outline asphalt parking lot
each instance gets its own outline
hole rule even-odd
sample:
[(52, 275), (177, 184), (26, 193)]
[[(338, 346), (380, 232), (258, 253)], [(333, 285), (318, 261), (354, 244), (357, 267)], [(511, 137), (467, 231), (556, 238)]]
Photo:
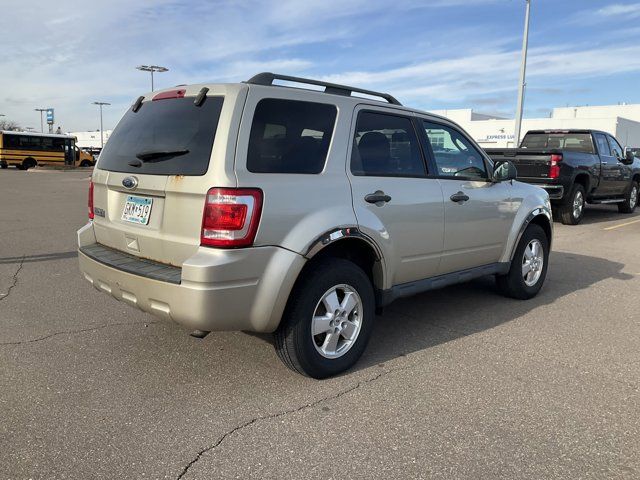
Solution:
[(640, 478), (640, 215), (618, 215), (616, 207), (590, 207), (583, 224), (573, 228), (556, 224), (556, 236), (547, 283), (538, 298), (524, 302), (499, 297), (490, 278), (396, 302), (378, 320), (371, 344), (357, 368), (337, 378), (318, 382), (293, 373), (279, 362), (268, 338), (238, 332), (212, 334), (202, 341), (188, 336), (186, 330), (131, 308), (95, 291), (80, 275), (77, 267), (75, 231), (86, 222), (87, 172), (0, 170), (0, 478), (324, 478), (537, 478)]

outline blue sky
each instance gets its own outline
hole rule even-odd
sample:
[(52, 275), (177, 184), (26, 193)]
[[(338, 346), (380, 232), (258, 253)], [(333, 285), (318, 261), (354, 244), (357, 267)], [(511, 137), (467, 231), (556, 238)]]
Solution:
[[(392, 93), (405, 104), (424, 109), (463, 108), (511, 116), (515, 107), (525, 0), (404, 0), (384, 1), (362, 0), (273, 0), (255, 1), (159, 0), (59, 1), (3, 0), (3, 13), (0, 19), (0, 113), (27, 126), (39, 128), (39, 115), (33, 108), (54, 106), (57, 120), (65, 131), (99, 128), (97, 108), (90, 103), (97, 100), (113, 103), (105, 109), (105, 128), (112, 128), (135, 97), (149, 90), (149, 76), (134, 69), (138, 64), (157, 64), (169, 67), (171, 71), (157, 76), (157, 88), (186, 83), (241, 81), (262, 70), (321, 78)], [(533, 0), (525, 117), (547, 116), (553, 106), (618, 103), (640, 103), (640, 1)]]

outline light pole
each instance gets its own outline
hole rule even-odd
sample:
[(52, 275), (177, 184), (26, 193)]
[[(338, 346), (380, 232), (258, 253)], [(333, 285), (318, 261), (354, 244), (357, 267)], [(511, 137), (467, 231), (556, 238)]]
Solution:
[(35, 111), (39, 111), (40, 112), (41, 128), (41, 133), (44, 133), (43, 124), (43, 112), (47, 111), (47, 109), (45, 108), (37, 108), (33, 110)]
[(95, 105), (98, 105), (100, 110), (100, 123), (101, 143), (101, 150), (103, 147), (103, 143), (104, 145), (103, 138), (103, 122), (102, 107), (107, 105), (111, 105), (110, 103), (104, 102), (100, 102), (96, 101), (92, 103)]
[(522, 122), (524, 98), (526, 83), (526, 69), (528, 45), (529, 24), (531, 0), (526, 0), (526, 8), (524, 32), (523, 40), (522, 55), (519, 84), (518, 97), (515, 122), (515, 130), (514, 135), (515, 145), (516, 149), (520, 143), (521, 126)]
[(160, 73), (168, 71), (168, 68), (160, 66), (154, 65), (140, 65), (135, 68), (142, 71), (146, 71), (150, 72), (151, 76), (151, 91), (154, 91), (154, 72), (156, 72)]

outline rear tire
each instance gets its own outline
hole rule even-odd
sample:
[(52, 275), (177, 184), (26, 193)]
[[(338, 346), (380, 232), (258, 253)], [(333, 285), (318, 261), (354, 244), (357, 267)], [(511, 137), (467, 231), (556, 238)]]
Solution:
[(22, 163), (22, 170), (27, 170), (36, 166), (37, 164), (36, 160), (32, 158), (26, 158)]
[(517, 247), (508, 274), (496, 276), (497, 285), (504, 295), (512, 298), (524, 300), (535, 297), (542, 287), (546, 277), (549, 255), (549, 240), (543, 228), (536, 224), (530, 224), (523, 234)]
[(291, 369), (304, 375), (319, 379), (329, 377), (344, 371), (353, 366), (364, 352), (373, 329), (375, 317), (375, 300), (373, 287), (370, 280), (361, 268), (349, 261), (335, 258), (330, 258), (310, 267), (296, 284), (292, 291), (279, 328), (274, 334), (276, 351), (280, 359)]
[(634, 212), (637, 206), (639, 197), (640, 189), (639, 185), (637, 181), (633, 181), (629, 190), (625, 195), (623, 203), (618, 203), (618, 209), (620, 213), (630, 214)]
[(0, 166), (1, 169), (6, 169), (8, 168), (8, 164), (6, 163), (1, 163)]
[(585, 188), (580, 184), (576, 183), (573, 186), (569, 195), (563, 204), (558, 207), (558, 212), (561, 222), (566, 225), (576, 225), (580, 223), (583, 217), (586, 201)]
[(90, 161), (86, 160), (85, 160), (81, 162), (80, 167), (87, 168), (85, 167), (90, 167), (92, 165)]

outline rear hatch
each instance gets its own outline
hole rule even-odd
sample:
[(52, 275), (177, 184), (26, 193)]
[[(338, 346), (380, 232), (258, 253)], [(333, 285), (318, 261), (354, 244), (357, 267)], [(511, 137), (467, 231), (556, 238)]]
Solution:
[(236, 180), (229, 175), (216, 175), (209, 166), (217, 156), (224, 165), (229, 135), (229, 122), (221, 129), (223, 107), (228, 100), (222, 95), (206, 95), (200, 105), (195, 99), (200, 89), (186, 88), (158, 93), (151, 99), (129, 109), (117, 126), (101, 153), (93, 178), (94, 186), (94, 229), (98, 243), (134, 255), (164, 263), (179, 266), (198, 249), (206, 193), (214, 181), (223, 186)]

